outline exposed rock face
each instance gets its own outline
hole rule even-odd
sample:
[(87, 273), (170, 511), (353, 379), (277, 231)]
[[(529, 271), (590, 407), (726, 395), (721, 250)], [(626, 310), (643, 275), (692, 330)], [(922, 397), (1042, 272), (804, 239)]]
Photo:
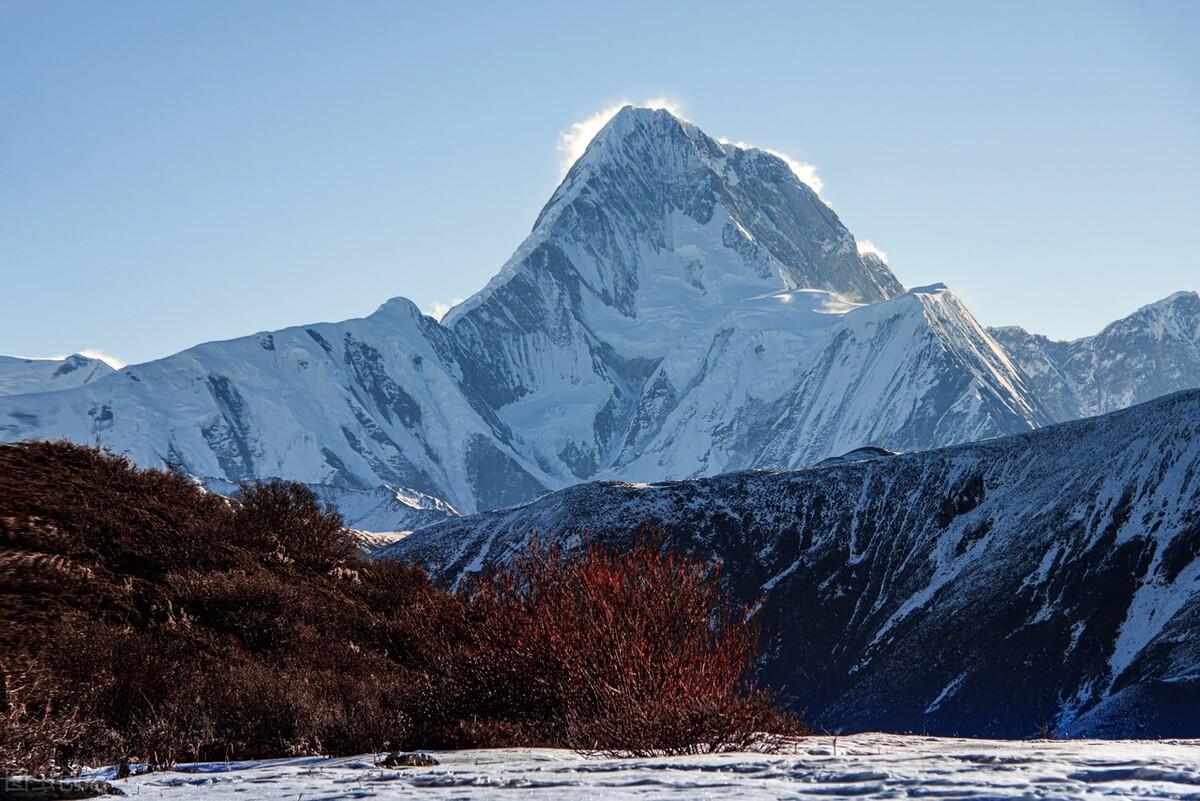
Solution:
[(831, 729), (912, 731), (1015, 737), (1032, 736), (1043, 723), (1064, 734), (1118, 736), (1200, 736), (1200, 399), (1200, 392), (1190, 390), (1110, 415), (1053, 426), (1031, 433), (922, 453), (853, 461), (791, 472), (742, 472), (706, 479), (649, 485), (603, 482), (572, 487), (520, 507), (458, 519), (423, 529), (384, 552), (385, 556), (415, 558), (438, 566), (450, 580), (510, 557), (534, 532), (567, 538), (579, 530), (622, 545), (647, 521), (663, 525), (669, 547), (721, 562), (734, 593), (743, 600), (762, 599), (762, 678), (783, 691), (814, 725)]
[(439, 765), (438, 760), (429, 754), (392, 752), (387, 755), (377, 764), (381, 767), (389, 768), (402, 767), (429, 767)]

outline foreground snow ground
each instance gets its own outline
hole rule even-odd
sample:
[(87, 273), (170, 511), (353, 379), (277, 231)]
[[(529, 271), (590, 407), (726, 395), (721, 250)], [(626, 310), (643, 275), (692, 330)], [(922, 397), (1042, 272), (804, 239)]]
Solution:
[(747, 754), (626, 760), (584, 758), (566, 750), (514, 749), (437, 752), (439, 767), (392, 770), (376, 768), (373, 757), (309, 758), (233, 763), (205, 763), (113, 782), (130, 797), (180, 799), (388, 799), (544, 798), (549, 799), (694, 799), (976, 798), (1073, 799), (1110, 798), (1200, 799), (1200, 740), (1124, 741), (999, 741), (874, 734), (843, 737), (819, 736), (799, 741), (793, 753), (774, 755)]

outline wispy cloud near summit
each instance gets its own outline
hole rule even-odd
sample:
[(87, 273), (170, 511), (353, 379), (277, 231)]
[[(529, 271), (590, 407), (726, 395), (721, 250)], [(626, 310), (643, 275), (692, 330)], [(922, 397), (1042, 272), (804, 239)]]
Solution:
[(628, 100), (623, 100), (602, 109), (584, 119), (573, 123), (565, 130), (560, 133), (557, 148), (560, 155), (560, 171), (563, 176), (581, 155), (595, 136), (620, 109), (628, 105), (635, 105), (647, 108), (666, 110), (678, 117), (683, 118), (682, 103), (662, 97), (649, 99), (639, 104)]
[[(621, 100), (597, 111), (584, 119), (574, 122), (560, 134), (556, 148), (560, 157), (560, 176), (565, 175), (582, 154), (595, 136), (624, 106), (631, 105), (654, 109), (664, 109), (680, 119), (685, 119), (682, 102), (664, 97), (655, 97), (639, 103), (628, 100)], [(720, 137), (719, 142), (746, 149), (757, 149), (782, 159), (799, 179), (820, 196), (824, 188), (824, 184), (813, 164), (796, 159), (778, 150), (751, 144), (743, 141)]]
[(887, 253), (868, 239), (858, 239), (856, 242), (857, 250), (860, 255), (873, 255), (879, 258), (882, 262), (888, 263), (888, 258)]
[(97, 359), (106, 363), (114, 369), (120, 369), (126, 366), (126, 362), (119, 358), (96, 348), (88, 348), (79, 351), (80, 355), (91, 358)]
[[(77, 351), (78, 355), (102, 361), (114, 369), (120, 369), (127, 365), (124, 360), (95, 348), (88, 348)], [(13, 358), (40, 361), (61, 361), (73, 354), (65, 353), (60, 354), (31, 356), (27, 355), (13, 355)]]
[(429, 316), (431, 316), (440, 322), (449, 311), (449, 310), (463, 302), (463, 298), (454, 298), (448, 302), (436, 301), (432, 302), (425, 311)]
[(717, 140), (723, 144), (730, 144), (743, 149), (755, 149), (772, 155), (784, 161), (799, 180), (813, 190), (820, 197), (824, 188), (823, 182), (817, 173), (817, 169), (815, 165), (794, 158), (780, 151), (752, 144), (742, 141), (736, 141), (723, 137)]

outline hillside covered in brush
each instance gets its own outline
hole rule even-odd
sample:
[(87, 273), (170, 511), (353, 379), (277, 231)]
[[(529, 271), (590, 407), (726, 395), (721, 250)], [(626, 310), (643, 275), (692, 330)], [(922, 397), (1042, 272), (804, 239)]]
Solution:
[(538, 550), (454, 593), (437, 589), (422, 568), (391, 561), (365, 562), (335, 511), (320, 507), (307, 487), (278, 483), (243, 485), (237, 501), (203, 491), (181, 474), (135, 468), (123, 458), (66, 442), (0, 446), (0, 772), (57, 772), (79, 764), (147, 763), (376, 752), (391, 748), (550, 745), (620, 754), (688, 753), (773, 745), (762, 733), (795, 733), (798, 725), (748, 680), (756, 637), (741, 608), (729, 604), (712, 566), (647, 547), (617, 555), (598, 545), (580, 551)]

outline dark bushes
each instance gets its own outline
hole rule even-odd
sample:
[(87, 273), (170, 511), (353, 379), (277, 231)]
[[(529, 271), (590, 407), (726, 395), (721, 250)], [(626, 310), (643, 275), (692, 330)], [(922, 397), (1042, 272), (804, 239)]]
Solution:
[(763, 734), (799, 734), (797, 723), (779, 710), (769, 697), (746, 682), (754, 656), (755, 633), (747, 623), (748, 609), (732, 607), (720, 588), (719, 570), (665, 552), (646, 541), (619, 555), (593, 542), (568, 555), (555, 545), (544, 549), (535, 544), (513, 563), (481, 581), (472, 603), (489, 624), (479, 629), (481, 665), (489, 665), (490, 691), (512, 706), (507, 719), (526, 723), (549, 740), (581, 751), (636, 756), (742, 750), (762, 742)]
[(537, 548), (467, 592), (450, 593), (437, 589), (419, 566), (362, 560), (335, 512), (322, 508), (305, 488), (276, 482), (243, 487), (240, 503), (204, 493), (179, 474), (133, 468), (125, 459), (62, 442), (0, 446), (0, 753), (4, 772), (50, 772), (75, 764), (130, 760), (165, 765), (181, 760), (378, 751), (401, 748), (541, 744), (633, 754), (743, 747), (757, 743), (756, 731), (794, 732), (794, 724), (745, 681), (754, 643), (742, 611), (728, 607), (714, 572), (645, 545), (619, 556), (594, 545), (575, 555)]

